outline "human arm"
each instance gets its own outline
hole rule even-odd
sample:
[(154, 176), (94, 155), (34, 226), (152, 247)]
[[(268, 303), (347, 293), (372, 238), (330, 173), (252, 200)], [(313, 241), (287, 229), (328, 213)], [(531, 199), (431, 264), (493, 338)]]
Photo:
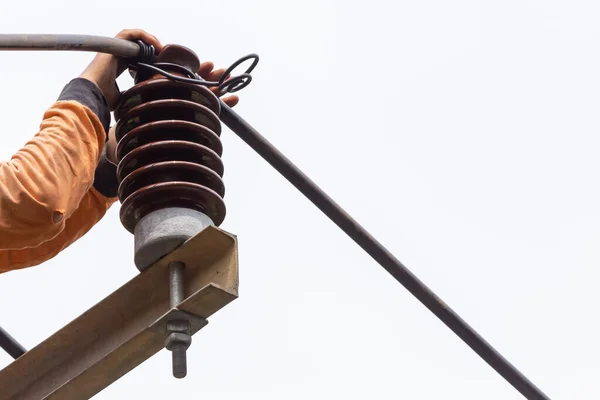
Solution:
[[(121, 73), (119, 60), (110, 55), (99, 54), (79, 77), (67, 84), (57, 100), (45, 113), (38, 133), (8, 161), (0, 163), (0, 272), (37, 264), (52, 257), (86, 233), (93, 225), (99, 221), (116, 198), (116, 166), (108, 161), (104, 152), (110, 120), (110, 112), (114, 106), (115, 78)], [(151, 36), (140, 30), (122, 31), (117, 37), (125, 39), (141, 39), (160, 48), (160, 44)]]
[[(0, 273), (35, 266), (51, 259), (83, 236), (102, 219), (108, 210), (117, 200), (118, 183), (116, 177), (116, 164), (110, 160), (106, 150), (110, 147), (107, 141), (96, 167), (92, 186), (83, 197), (77, 208), (65, 222), (64, 227), (59, 234), (49, 240), (32, 247), (8, 249), (0, 249)], [(114, 140), (114, 133), (111, 129), (109, 136)]]
[(73, 213), (70, 218), (65, 221), (64, 229), (55, 237), (34, 247), (17, 249), (8, 249), (0, 250), (0, 273), (36, 266), (51, 259), (83, 236), (96, 224), (102, 219), (106, 212), (117, 199), (113, 197), (107, 197), (102, 194), (93, 186), (84, 196), (78, 207)]
[(0, 162), (0, 249), (18, 249), (36, 246), (53, 238), (64, 229), (66, 221), (78, 207), (81, 200), (92, 185), (95, 173), (106, 139), (106, 130), (110, 121), (110, 113), (101, 92), (97, 86), (88, 80), (77, 78), (67, 84), (55, 103), (45, 113), (38, 133), (8, 161)]

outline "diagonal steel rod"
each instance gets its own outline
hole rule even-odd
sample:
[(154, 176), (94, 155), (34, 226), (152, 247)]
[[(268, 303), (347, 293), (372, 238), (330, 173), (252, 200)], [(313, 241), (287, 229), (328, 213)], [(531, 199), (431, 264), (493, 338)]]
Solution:
[(6, 351), (9, 355), (16, 359), (25, 354), (26, 350), (23, 346), (16, 341), (12, 336), (1, 327), (0, 328), (0, 347)]
[(498, 352), (465, 321), (447, 305), (365, 229), (265, 138), (221, 100), (221, 120), (226, 125), (303, 194), (378, 263), (481, 357), (527, 399), (534, 400), (550, 400), (547, 396)]

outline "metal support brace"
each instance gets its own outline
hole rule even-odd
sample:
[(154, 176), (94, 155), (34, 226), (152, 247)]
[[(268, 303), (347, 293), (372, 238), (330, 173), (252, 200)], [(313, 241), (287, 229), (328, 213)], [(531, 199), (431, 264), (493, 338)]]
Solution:
[[(0, 371), (0, 400), (88, 400), (165, 347), (165, 339), (174, 334), (185, 333), (186, 337), (176, 336), (184, 342), (209, 323), (206, 319), (238, 297), (238, 278), (237, 237), (213, 226), (209, 226), (148, 268), (54, 334)], [(174, 376), (185, 376), (185, 359), (176, 347), (182, 345), (172, 341), (168, 346), (174, 354)], [(183, 327), (176, 321), (185, 321)]]

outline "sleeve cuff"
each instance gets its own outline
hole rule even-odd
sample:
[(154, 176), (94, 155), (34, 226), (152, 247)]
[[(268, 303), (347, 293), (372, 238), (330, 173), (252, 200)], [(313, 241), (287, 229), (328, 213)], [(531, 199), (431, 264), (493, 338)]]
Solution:
[(116, 198), (118, 191), (117, 166), (108, 159), (106, 153), (106, 147), (105, 145), (95, 172), (95, 176), (93, 186), (99, 193), (108, 198)]
[(108, 132), (110, 121), (110, 111), (108, 103), (104, 95), (98, 86), (92, 82), (84, 78), (75, 78), (66, 85), (59, 96), (58, 101), (75, 101), (89, 108), (100, 120), (105, 131)]

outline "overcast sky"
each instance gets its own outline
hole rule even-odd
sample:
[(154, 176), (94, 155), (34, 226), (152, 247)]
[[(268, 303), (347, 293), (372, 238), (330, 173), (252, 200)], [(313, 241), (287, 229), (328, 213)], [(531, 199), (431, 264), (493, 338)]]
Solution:
[[(115, 1), (1, 1), (0, 24), (3, 33), (83, 33), (113, 36), (123, 28), (144, 28), (165, 43), (183, 44), (223, 67), (251, 51), (262, 56), (252, 84), (242, 92), (237, 111), (287, 155), (552, 399), (600, 399), (600, 325), (597, 311), (600, 304), (600, 190), (598, 186), (600, 131), (600, 4), (596, 1), (327, 1)], [(171, 376), (170, 353), (165, 349), (95, 397), (99, 399), (330, 399), (334, 398), (504, 400), (523, 398), (284, 179), (228, 129), (223, 131), (227, 216), (222, 228), (239, 236), (240, 298), (212, 317), (208, 326), (195, 336), (188, 354), (188, 377), (178, 381)], [(133, 237), (119, 224), (117, 203), (100, 223), (81, 240), (41, 267), (0, 275), (0, 325), (30, 349), (138, 274), (133, 262)], [(7, 159), (35, 134), (44, 113), (68, 81), (79, 74), (94, 55), (87, 53), (12, 53), (1, 53), (2, 159)], [(119, 81), (122, 90), (132, 85), (126, 74)], [(0, 351), (0, 368), (12, 359)]]

